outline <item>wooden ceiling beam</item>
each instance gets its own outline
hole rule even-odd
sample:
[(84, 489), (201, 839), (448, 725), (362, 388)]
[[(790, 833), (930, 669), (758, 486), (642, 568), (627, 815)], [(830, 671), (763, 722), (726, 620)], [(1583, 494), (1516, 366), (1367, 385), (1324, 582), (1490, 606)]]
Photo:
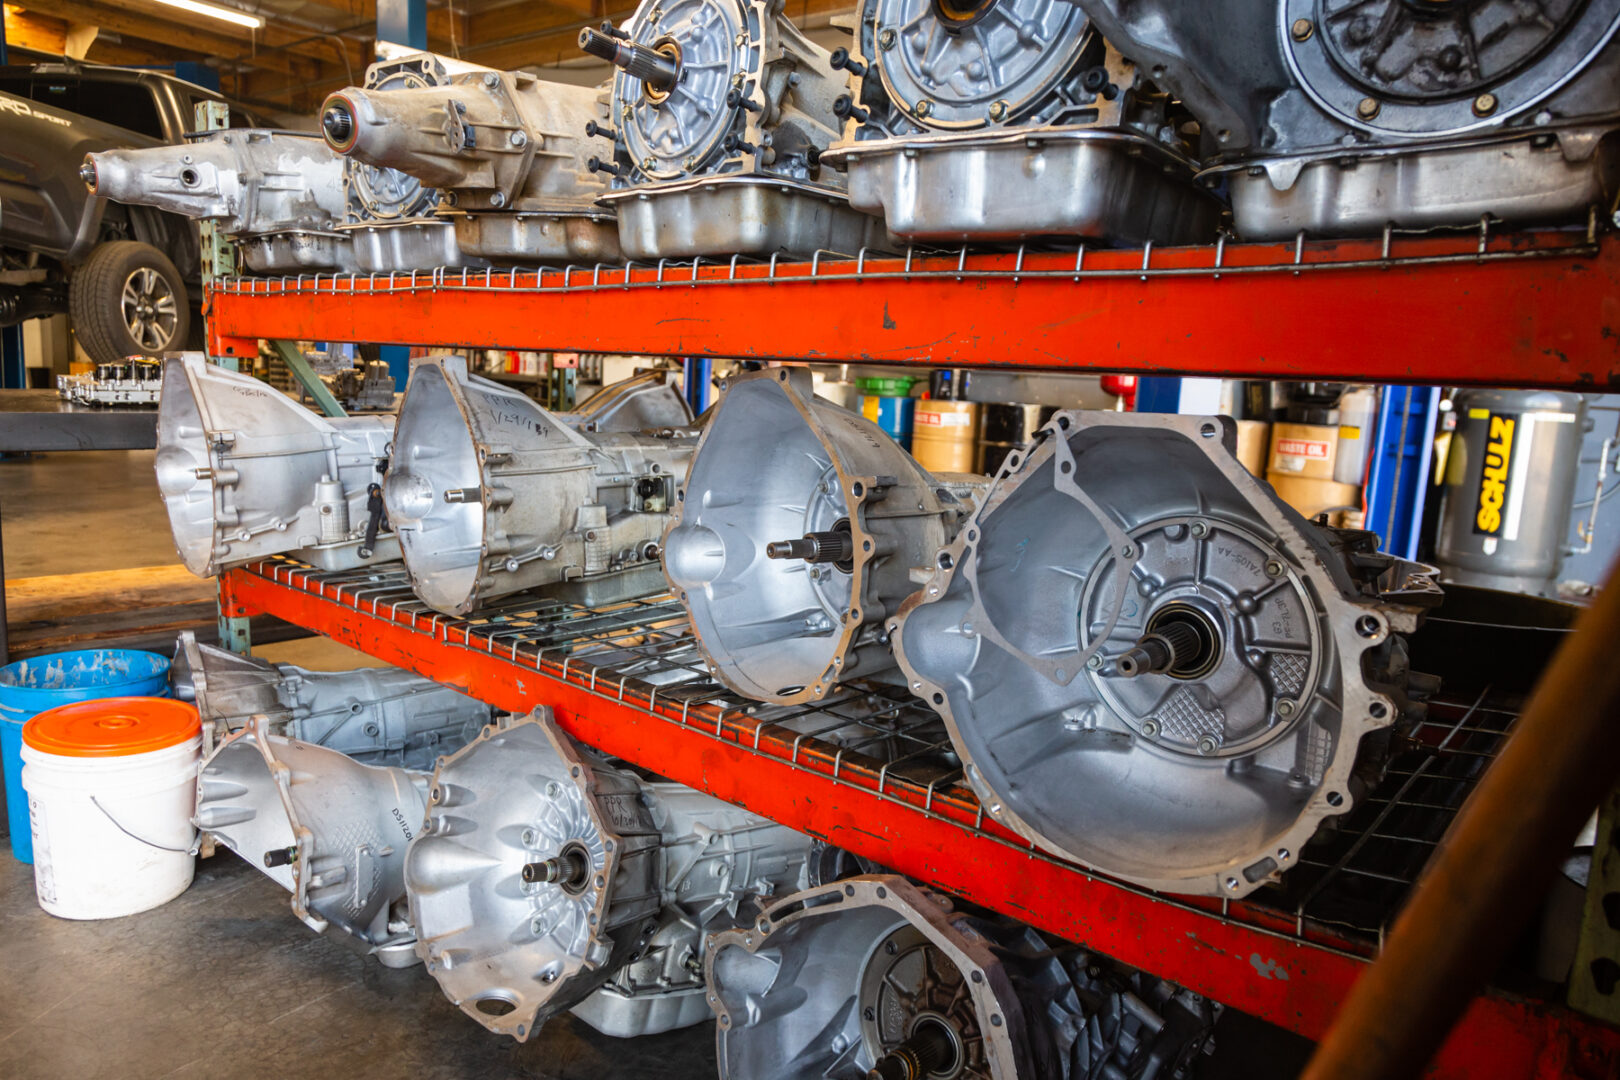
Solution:
[(548, 32), (564, 26), (593, 24), (602, 20), (604, 12), (614, 12), (614, 21), (620, 21), (635, 10), (635, 4), (619, 0), (539, 0), (535, 2), (506, 3), (481, 9), (471, 16), (469, 30), (469, 48), (477, 49), (482, 43), (497, 41), (519, 35)]
[(89, 62), (112, 65), (161, 67), (173, 64), (177, 61), (200, 61), (205, 58), (201, 55), (171, 48), (146, 48), (122, 40), (115, 42), (108, 41), (103, 34), (93, 42), (84, 59)]
[(337, 45), (341, 42), (351, 65), (358, 65), (361, 70), (369, 62), (370, 50), (367, 34), (357, 38), (323, 33), (276, 23), (273, 16), (268, 17), (265, 26), (256, 30), (221, 21), (188, 16), (150, 0), (80, 0), (95, 8), (115, 12), (121, 16), (157, 20), (188, 28), (204, 27), (203, 33), (234, 43), (234, 48), (218, 55), (231, 58), (285, 52), (320, 62), (329, 62), (338, 59)]
[[(69, 23), (33, 13), (8, 13), (5, 26), (8, 48), (47, 60), (59, 58), (67, 55)], [(161, 52), (132, 46), (121, 41), (109, 41), (106, 34), (98, 34), (81, 59), (94, 63), (133, 66), (164, 66), (179, 60), (201, 59), (199, 54), (186, 53), (170, 48)]]
[(6, 3), (3, 8), (5, 39), (8, 47), (58, 56), (65, 55), (67, 32), (70, 24), (64, 20), (54, 18), (23, 10)]
[(222, 60), (242, 63), (300, 77), (311, 77), (319, 72), (314, 65), (284, 53), (268, 53), (257, 57), (247, 56), (243, 41), (147, 15), (134, 15), (124, 11), (81, 0), (27, 0), (24, 10), (76, 23), (95, 25), (119, 34), (123, 38), (149, 43), (161, 49), (165, 46)]
[[(441, 43), (447, 50), (453, 41), (457, 47), (465, 46), (469, 39), (469, 16), (465, 8), (466, 0), (462, 0), (463, 10), (454, 10), (452, 5), (429, 8), (427, 12), (427, 27), (430, 43)], [(376, 19), (376, 0), (306, 0), (313, 6), (329, 10), (343, 16), (343, 25), (373, 27)]]
[(289, 85), (286, 79), (267, 72), (254, 72), (246, 75), (241, 82), (238, 94), (242, 99), (260, 102), (275, 102), (288, 113), (308, 117), (313, 125), (316, 112), (329, 94), (350, 85), (342, 72), (329, 73), (324, 77)]

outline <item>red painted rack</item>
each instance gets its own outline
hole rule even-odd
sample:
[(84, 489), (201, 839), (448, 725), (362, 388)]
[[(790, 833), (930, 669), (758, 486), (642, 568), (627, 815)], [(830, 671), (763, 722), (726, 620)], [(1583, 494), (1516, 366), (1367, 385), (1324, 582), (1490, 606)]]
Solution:
[[(321, 572), (279, 559), (233, 571), (221, 579), (225, 615), (271, 614), (514, 711), (550, 705), (564, 729), (591, 745), (826, 840), (838, 846), (1177, 982), (1307, 1036), (1320, 1037), (1369, 956), (1405, 884), (1378, 861), (1358, 867), (1381, 843), (1381, 805), (1419, 806), (1436, 797), (1413, 785), (1432, 777), (1457, 806), (1468, 786), (1453, 777), (1425, 776), (1445, 754), (1487, 759), (1514, 719), (1511, 704), (1479, 697), (1435, 705), (1417, 749), (1395, 760), (1389, 780), (1363, 801), (1362, 815), (1312, 871), (1309, 859), (1294, 871), (1296, 906), (1193, 900), (1163, 896), (1104, 879), (1040, 853), (992, 823), (941, 753), (949, 744), (930, 710), (899, 693), (856, 692), (815, 709), (761, 707), (732, 696), (708, 679), (679, 605), (666, 597), (595, 610), (518, 597), (467, 620), (436, 614), (414, 598), (398, 565), (344, 573)], [(1556, 1006), (1493, 993), (1478, 998), (1436, 1062), (1437, 1076), (1550, 1077), (1620, 1068), (1620, 1033)], [(1390, 906), (1367, 926), (1315, 911), (1337, 882), (1358, 875), (1391, 881)]]
[(1589, 230), (1305, 243), (1094, 251), (823, 256), (804, 262), (706, 261), (521, 270), (444, 270), (372, 276), (332, 275), (224, 280), (208, 294), (211, 348), (216, 356), (250, 355), (258, 337), (786, 360), (1066, 369), (1265, 378), (1323, 378), (1388, 383), (1570, 386), (1600, 390), (1620, 386), (1620, 243)]
[[(249, 355), (260, 337), (636, 354), (1368, 381), (1612, 389), (1620, 385), (1620, 242), (1587, 231), (1380, 238), (1362, 241), (1156, 249), (820, 255), (806, 262), (728, 260), (584, 267), (225, 279), (207, 294), (211, 349), (216, 356)], [(1234, 904), (1161, 896), (1098, 877), (1039, 853), (989, 821), (942, 753), (949, 744), (931, 711), (907, 698), (862, 692), (817, 710), (778, 710), (733, 698), (708, 679), (678, 605), (651, 600), (594, 612), (520, 597), (467, 621), (435, 614), (413, 598), (398, 567), (337, 575), (278, 560), (233, 571), (221, 579), (224, 614), (270, 613), (513, 711), (550, 705), (565, 729), (589, 744), (1313, 1038), (1324, 1034), (1417, 870), (1391, 873), (1379, 846), (1415, 840), (1389, 834), (1384, 808), (1453, 814), (1470, 783), (1432, 775), (1473, 759), (1481, 768), (1508, 732), (1517, 703), (1481, 697), (1436, 704), (1419, 747), (1396, 760), (1387, 783), (1364, 798), (1322, 855), (1291, 870), (1281, 894)], [(1620, 1033), (1556, 1005), (1491, 992), (1477, 999), (1436, 1062), (1435, 1076), (1547, 1077), (1620, 1073)], [(1373, 909), (1334, 906), (1349, 879), (1379, 898)]]

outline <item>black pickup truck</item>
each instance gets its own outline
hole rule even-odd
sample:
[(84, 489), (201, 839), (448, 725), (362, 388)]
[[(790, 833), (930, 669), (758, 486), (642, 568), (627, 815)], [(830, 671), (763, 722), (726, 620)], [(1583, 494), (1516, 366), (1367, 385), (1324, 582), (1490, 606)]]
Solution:
[[(194, 222), (150, 208), (115, 204), (90, 194), (78, 173), (87, 151), (180, 143), (195, 126), (195, 105), (202, 100), (224, 100), (213, 92), (163, 73), (67, 62), (22, 66), (0, 66), (0, 327), (67, 311), (82, 349), (99, 364), (186, 347), (197, 321), (194, 311), (200, 302), (198, 233)], [(230, 113), (233, 128), (261, 124), (260, 118), (232, 103)]]

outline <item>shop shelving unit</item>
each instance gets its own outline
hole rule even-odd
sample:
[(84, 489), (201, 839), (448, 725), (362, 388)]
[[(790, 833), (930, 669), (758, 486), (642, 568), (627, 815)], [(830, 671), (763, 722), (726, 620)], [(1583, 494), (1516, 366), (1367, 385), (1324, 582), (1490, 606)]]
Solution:
[[(1620, 383), (1620, 245), (1593, 229), (1499, 236), (1486, 229), (1459, 235), (1172, 249), (818, 255), (804, 262), (735, 260), (544, 269), (222, 279), (208, 294), (211, 350), (242, 355), (262, 337), (783, 360), (1100, 370), (1207, 376), (1610, 388)], [(415, 600), (398, 565), (331, 574), (283, 558), (236, 569), (221, 579), (222, 615), (271, 614), (514, 711), (548, 706), (569, 733), (606, 751), (1310, 1037), (1322, 1036), (1445, 826), (1509, 732), (1521, 701), (1491, 687), (1438, 700), (1380, 784), (1287, 878), (1284, 889), (1233, 902), (1163, 896), (1100, 877), (1046, 855), (989, 821), (963, 780), (933, 712), (897, 691), (852, 690), (814, 710), (767, 707), (737, 698), (709, 679), (679, 605), (666, 596), (594, 610), (520, 595), (467, 619), (439, 615)], [(1620, 1067), (1620, 1033), (1554, 1003), (1492, 991), (1478, 997), (1435, 1063), (1436, 1076), (1553, 1076)], [(1427, 835), (1391, 828), (1407, 814), (1426, 815)]]

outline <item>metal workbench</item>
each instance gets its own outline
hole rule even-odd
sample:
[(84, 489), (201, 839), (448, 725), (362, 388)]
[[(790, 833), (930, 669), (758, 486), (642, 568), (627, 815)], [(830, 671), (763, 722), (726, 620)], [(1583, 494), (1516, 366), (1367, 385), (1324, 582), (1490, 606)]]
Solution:
[[(64, 402), (55, 390), (30, 390), (0, 389), (0, 453), (155, 449), (156, 443), (157, 406), (98, 407)], [(3, 529), (3, 506), (0, 506), (0, 666), (9, 662), (9, 639), (6, 617)]]

